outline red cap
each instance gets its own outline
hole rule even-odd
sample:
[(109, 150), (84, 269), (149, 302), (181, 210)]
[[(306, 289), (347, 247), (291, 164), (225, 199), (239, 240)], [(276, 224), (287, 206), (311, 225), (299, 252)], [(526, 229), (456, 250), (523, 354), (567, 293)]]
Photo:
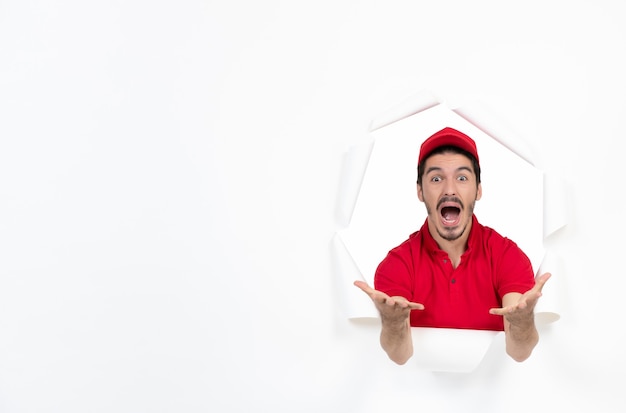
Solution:
[(477, 162), (479, 161), (476, 144), (475, 141), (465, 134), (455, 129), (447, 127), (437, 132), (424, 141), (421, 146), (419, 155), (418, 164), (419, 164), (435, 149), (442, 146), (454, 146), (466, 151), (475, 157)]

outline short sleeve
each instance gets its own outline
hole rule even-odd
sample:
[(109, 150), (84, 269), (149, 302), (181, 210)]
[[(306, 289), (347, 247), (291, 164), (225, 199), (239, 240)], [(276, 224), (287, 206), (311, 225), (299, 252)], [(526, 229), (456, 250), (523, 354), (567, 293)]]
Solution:
[(527, 255), (520, 249), (516, 243), (509, 239), (505, 238), (502, 252), (498, 261), (496, 286), (499, 296), (502, 297), (507, 293), (516, 292), (522, 294), (533, 288), (535, 283), (532, 265)]
[(412, 287), (413, 281), (412, 261), (408, 252), (406, 252), (407, 245), (404, 244), (392, 250), (391, 250), (378, 266), (375, 274), (374, 283), (375, 289), (383, 292), (390, 296), (401, 296), (409, 300), (413, 299)]

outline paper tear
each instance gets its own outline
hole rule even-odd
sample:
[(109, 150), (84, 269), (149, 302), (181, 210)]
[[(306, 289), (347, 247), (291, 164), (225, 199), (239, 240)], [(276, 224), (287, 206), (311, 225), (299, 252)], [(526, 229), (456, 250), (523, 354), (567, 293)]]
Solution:
[(374, 143), (373, 139), (369, 138), (362, 143), (351, 146), (344, 155), (344, 160), (338, 192), (337, 215), (337, 220), (340, 227), (347, 227), (351, 220), (352, 216), (358, 197), (362, 182), (365, 174)]
[(412, 96), (400, 105), (398, 105), (374, 119), (371, 121), (369, 131), (371, 132), (411, 116), (431, 108), (440, 104), (440, 100), (435, 97), (431, 92), (423, 91)]
[(567, 204), (566, 187), (563, 179), (553, 174), (544, 174), (544, 223), (543, 234), (544, 238), (548, 238), (553, 233), (567, 225), (568, 221), (567, 211), (569, 211)]
[(524, 140), (519, 138), (519, 136), (501, 121), (483, 105), (477, 103), (459, 108), (451, 109), (456, 113), (517, 155), (535, 167), (535, 162), (532, 149), (527, 144)]
[[(413, 327), (414, 356), (412, 362), (422, 369), (446, 372), (471, 372), (480, 364), (487, 352), (501, 332), (477, 330), (443, 329), (430, 329)], [(379, 320), (380, 316), (371, 300), (352, 283), (357, 279), (366, 280), (342, 238), (349, 238), (351, 228), (346, 228), (341, 237), (336, 233), (333, 246), (337, 256), (335, 269), (340, 278), (345, 313), (350, 320)], [(536, 168), (532, 149), (512, 131), (479, 104), (448, 110), (481, 131), (532, 166)], [(351, 222), (371, 158), (374, 140), (366, 146), (354, 147), (347, 156), (344, 170), (348, 177), (341, 183), (341, 205), (338, 212), (341, 222), (347, 227)], [(537, 222), (543, 218), (543, 227), (538, 226), (538, 243), (567, 224), (567, 217), (562, 213), (566, 210), (565, 187), (559, 178), (542, 173), (537, 176), (540, 183), (543, 178), (543, 216), (537, 216)], [(540, 325), (552, 323), (560, 319), (561, 301), (559, 280), (562, 276), (558, 258), (547, 250), (544, 255), (536, 275), (549, 271), (553, 275), (544, 288), (543, 295), (535, 308), (536, 322)], [(370, 132), (376, 131), (431, 108), (445, 109), (432, 94), (422, 93), (371, 121)]]
[(544, 325), (552, 323), (560, 319), (560, 312), (562, 305), (561, 290), (562, 266), (557, 255), (549, 251), (546, 251), (544, 258), (537, 272), (537, 276), (549, 272), (552, 274), (550, 278), (543, 287), (542, 294), (536, 305), (534, 310), (535, 314), (535, 321), (539, 324)]
[(344, 314), (349, 319), (375, 319), (380, 317), (377, 309), (372, 301), (366, 294), (353, 284), (356, 280), (366, 281), (358, 269), (346, 247), (338, 234), (334, 235), (332, 242), (334, 257), (333, 264), (334, 273), (337, 274), (337, 278), (339, 291)]

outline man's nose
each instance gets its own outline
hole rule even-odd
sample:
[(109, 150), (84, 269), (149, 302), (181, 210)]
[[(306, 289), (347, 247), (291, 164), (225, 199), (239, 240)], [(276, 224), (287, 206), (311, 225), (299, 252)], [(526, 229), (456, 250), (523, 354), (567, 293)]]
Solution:
[(456, 187), (453, 180), (447, 180), (445, 185), (444, 188), (444, 194), (447, 196), (451, 196), (456, 195)]

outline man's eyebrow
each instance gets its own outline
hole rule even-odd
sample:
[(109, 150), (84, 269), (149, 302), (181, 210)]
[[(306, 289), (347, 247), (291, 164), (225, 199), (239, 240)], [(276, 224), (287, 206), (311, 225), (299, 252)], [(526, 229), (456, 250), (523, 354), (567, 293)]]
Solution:
[[(443, 170), (443, 168), (435, 166), (431, 166), (433, 167), (429, 167), (425, 172), (425, 174), (428, 174), (432, 172), (438, 172)], [(468, 166), (461, 166), (456, 169), (455, 172), (466, 171), (473, 173), (473, 169)]]
[(428, 174), (434, 171), (440, 171), (443, 169), (439, 167), (430, 167), (426, 170), (425, 174)]

